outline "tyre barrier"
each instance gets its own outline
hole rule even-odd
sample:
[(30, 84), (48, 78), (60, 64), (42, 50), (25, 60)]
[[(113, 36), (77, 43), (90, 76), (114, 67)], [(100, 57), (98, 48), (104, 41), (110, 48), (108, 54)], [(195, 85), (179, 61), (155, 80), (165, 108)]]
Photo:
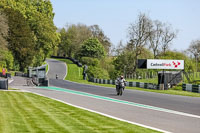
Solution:
[[(150, 83), (136, 82), (126, 82), (126, 86), (131, 87), (136, 87), (148, 89), (159, 89), (159, 86), (156, 84)], [(103, 84), (110, 84), (115, 85), (116, 84), (116, 80), (112, 80), (104, 79), (91, 78), (89, 81), (91, 82)]]
[(0, 79), (0, 89), (3, 89), (8, 90), (8, 79)]
[(191, 92), (200, 93), (200, 85), (188, 84), (182, 84), (182, 89), (183, 91), (187, 91)]
[(45, 78), (42, 78), (32, 77), (32, 81), (34, 85), (39, 86), (47, 86), (48, 88), (49, 84), (49, 80)]

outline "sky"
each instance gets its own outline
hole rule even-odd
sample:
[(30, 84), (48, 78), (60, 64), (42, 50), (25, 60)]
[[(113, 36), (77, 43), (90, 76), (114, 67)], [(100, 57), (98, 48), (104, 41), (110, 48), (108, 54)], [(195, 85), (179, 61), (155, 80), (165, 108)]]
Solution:
[(53, 10), (55, 14), (54, 21), (55, 25), (59, 28), (62, 28), (66, 26), (66, 24), (76, 24), (80, 23), (89, 26), (97, 24), (103, 30), (105, 35), (110, 38), (112, 44), (116, 46), (122, 40), (124, 44), (128, 41), (127, 30), (130, 24), (136, 22), (139, 13), (144, 13), (148, 15), (152, 20), (158, 20), (164, 23), (171, 24), (172, 30), (178, 30), (177, 38), (174, 39), (170, 48), (171, 50), (175, 50), (182, 51), (187, 49), (192, 41), (195, 40), (200, 39), (200, 0), (51, 0), (53, 6)]

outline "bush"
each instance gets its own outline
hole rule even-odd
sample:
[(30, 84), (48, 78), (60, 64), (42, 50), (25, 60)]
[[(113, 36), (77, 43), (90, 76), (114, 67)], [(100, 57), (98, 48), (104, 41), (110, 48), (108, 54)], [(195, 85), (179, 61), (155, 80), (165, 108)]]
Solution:
[(107, 71), (103, 69), (97, 67), (91, 66), (90, 65), (87, 71), (88, 77), (91, 78), (92, 77), (102, 79), (109, 79), (109, 75)]
[(87, 40), (84, 42), (84, 43), (81, 47), (80, 52), (80, 56), (87, 57), (99, 58), (100, 59), (104, 57), (105, 55), (105, 51), (103, 46), (99, 41), (97, 38), (91, 38)]
[(6, 68), (11, 70), (12, 68), (13, 70), (13, 61), (14, 61), (12, 53), (6, 50), (0, 50), (1, 55), (0, 60), (0, 65), (6, 67)]
[(95, 67), (99, 66), (99, 60), (97, 58), (87, 57), (82, 57), (81, 60), (82, 64), (85, 64), (89, 66), (97, 66)]

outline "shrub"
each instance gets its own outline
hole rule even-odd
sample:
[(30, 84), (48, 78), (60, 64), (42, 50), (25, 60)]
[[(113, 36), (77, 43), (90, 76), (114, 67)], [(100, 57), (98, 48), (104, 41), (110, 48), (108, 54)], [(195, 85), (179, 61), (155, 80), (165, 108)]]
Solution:
[(81, 63), (84, 64), (88, 65), (89, 66), (99, 66), (99, 60), (97, 58), (87, 57), (82, 57), (81, 59)]
[(101, 68), (96, 67), (92, 66), (89, 66), (89, 68), (87, 72), (89, 78), (93, 77), (101, 79), (109, 79), (109, 75), (107, 71)]

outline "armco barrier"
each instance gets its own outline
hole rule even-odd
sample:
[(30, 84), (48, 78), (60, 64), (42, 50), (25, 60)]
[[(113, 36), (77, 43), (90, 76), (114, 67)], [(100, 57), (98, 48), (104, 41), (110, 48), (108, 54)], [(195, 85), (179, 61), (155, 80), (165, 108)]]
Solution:
[(75, 59), (70, 57), (66, 57), (56, 56), (51, 56), (51, 58), (64, 59), (69, 59), (70, 60), (79, 67), (82, 67), (82, 65), (79, 61)]
[(183, 91), (187, 91), (191, 92), (200, 93), (200, 85), (186, 84), (182, 84), (182, 89)]
[[(136, 87), (150, 89), (158, 89), (158, 85), (150, 83), (135, 82), (126, 82), (126, 86), (132, 87)], [(100, 79), (95, 78), (91, 78), (89, 81), (96, 83), (105, 84), (111, 84), (115, 85), (116, 81), (114, 80)]]

